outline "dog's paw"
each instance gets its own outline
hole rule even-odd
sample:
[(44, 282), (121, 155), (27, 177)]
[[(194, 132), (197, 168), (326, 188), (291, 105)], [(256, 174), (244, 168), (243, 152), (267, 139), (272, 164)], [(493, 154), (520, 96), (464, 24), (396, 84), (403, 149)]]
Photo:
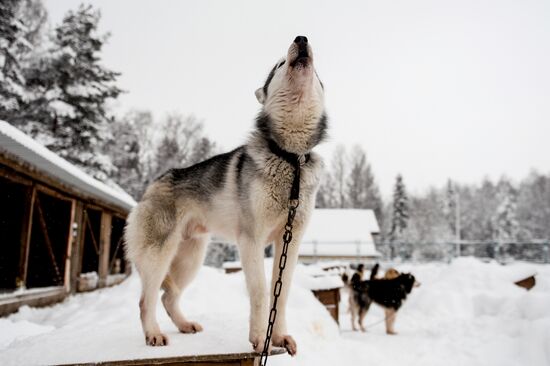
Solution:
[(282, 347), (286, 349), (288, 353), (292, 356), (295, 356), (297, 353), (297, 345), (295, 341), (292, 336), (288, 335), (284, 335), (276, 336), (274, 334), (273, 339), (273, 345), (278, 347)]
[(147, 334), (146, 337), (146, 345), (153, 346), (164, 346), (168, 345), (168, 337), (165, 335), (161, 333), (156, 333), (158, 334)]
[[(251, 336), (250, 335), (249, 340), (255, 352), (261, 353), (263, 350), (265, 342), (265, 335), (258, 335), (256, 336)], [(271, 352), (271, 344), (268, 349), (268, 352)]]
[(397, 335), (398, 333), (392, 330), (388, 330), (385, 332), (389, 335)]
[(188, 322), (183, 322), (177, 325), (178, 328), (181, 333), (195, 333), (200, 332), (203, 330), (202, 326), (198, 323), (194, 322), (190, 322), (186, 321)]
[(360, 330), (361, 328), (361, 332), (367, 332), (367, 331), (366, 327), (362, 326), (361, 326)]

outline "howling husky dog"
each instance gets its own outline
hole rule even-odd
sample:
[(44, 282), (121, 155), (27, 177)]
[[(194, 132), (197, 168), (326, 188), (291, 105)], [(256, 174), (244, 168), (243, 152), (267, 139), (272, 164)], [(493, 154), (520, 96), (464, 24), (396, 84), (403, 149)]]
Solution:
[[(168, 339), (159, 328), (155, 314), (158, 292), (163, 287), (162, 302), (169, 316), (182, 333), (193, 333), (203, 330), (200, 325), (187, 319), (182, 313), (178, 305), (183, 290), (195, 276), (203, 261), (210, 232), (237, 243), (250, 297), (250, 318), (249, 339), (255, 351), (261, 351), (265, 340), (270, 304), (264, 271), (264, 248), (270, 243), (274, 244), (276, 259), (282, 252), (282, 238), (287, 217), (289, 197), (294, 174), (294, 166), (288, 162), (300, 157), (301, 169), (299, 207), (295, 218), (292, 242), (289, 246), (287, 264), (283, 278), (284, 283), (278, 303), (278, 314), (273, 332), (272, 345), (286, 347), (291, 354), (296, 354), (296, 343), (286, 332), (285, 310), (290, 282), (298, 255), (298, 246), (314, 204), (322, 163), (321, 158), (311, 151), (326, 135), (327, 119), (324, 109), (324, 91), (313, 65), (313, 53), (306, 37), (298, 36), (291, 45), (286, 58), (281, 59), (272, 69), (263, 87), (256, 90), (256, 96), (262, 107), (256, 121), (256, 128), (244, 146), (184, 169), (171, 169), (149, 186), (140, 202), (129, 215), (125, 235), (127, 257), (135, 264), (142, 281), (142, 292), (139, 305), (142, 325), (147, 345), (166, 346)], [(278, 271), (278, 260), (274, 260), (272, 290)]]

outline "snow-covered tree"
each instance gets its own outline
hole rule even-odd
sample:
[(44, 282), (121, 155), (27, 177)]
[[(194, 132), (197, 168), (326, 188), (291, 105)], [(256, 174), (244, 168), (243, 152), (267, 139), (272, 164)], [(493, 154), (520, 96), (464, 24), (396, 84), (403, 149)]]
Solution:
[(133, 110), (129, 112), (122, 118), (113, 122), (111, 126), (112, 138), (105, 143), (104, 150), (111, 160), (115, 168), (111, 178), (135, 198), (139, 199), (147, 185), (167, 170), (171, 168), (182, 168), (195, 164), (212, 156), (215, 152), (215, 144), (203, 134), (203, 124), (194, 117), (188, 117), (175, 113), (171, 114), (159, 122), (154, 121), (152, 114), (148, 111)]
[(161, 129), (162, 133), (154, 149), (154, 156), (151, 162), (149, 177), (153, 179), (160, 175), (170, 168), (183, 168), (197, 163), (213, 155), (215, 148), (215, 144), (204, 135), (203, 128), (203, 123), (199, 121), (193, 116), (184, 116), (178, 113), (172, 113), (167, 116), (162, 123)]
[(102, 143), (109, 138), (109, 124), (112, 120), (107, 111), (107, 103), (109, 99), (116, 98), (122, 91), (114, 84), (119, 74), (104, 67), (101, 63), (100, 52), (108, 37), (98, 33), (99, 12), (91, 7), (82, 5), (75, 11), (69, 11), (60, 25), (56, 27), (48, 50), (32, 63), (27, 73), (27, 86), (32, 89), (33, 97), (27, 109), (24, 129), (49, 148), (99, 179), (105, 180), (112, 171), (113, 167), (107, 156), (101, 152)]
[(13, 113), (18, 110), (27, 99), (25, 87), (25, 80), (20, 59), (20, 55), (31, 50), (32, 46), (26, 38), (27, 32), (27, 28), (18, 14), (21, 3), (19, 0), (4, 0), (0, 2), (0, 119), (10, 120)]
[(143, 193), (144, 183), (148, 176), (148, 153), (151, 149), (152, 143), (150, 140), (151, 131), (153, 127), (153, 118), (151, 112), (134, 110), (129, 112), (122, 118), (114, 121), (111, 125), (111, 138), (105, 145), (105, 153), (110, 157), (115, 169), (109, 177), (135, 198), (139, 199)]
[(390, 239), (393, 241), (397, 241), (403, 238), (403, 235), (407, 227), (409, 216), (409, 206), (407, 194), (402, 175), (400, 173), (396, 178), (393, 196), (393, 206), (391, 224)]
[(493, 219), (494, 221), (494, 238), (503, 242), (508, 242), (517, 240), (517, 236), (519, 229), (519, 225), (516, 213), (517, 209), (516, 200), (516, 193), (510, 183), (506, 181), (501, 182), (499, 192), (500, 202), (497, 208)]

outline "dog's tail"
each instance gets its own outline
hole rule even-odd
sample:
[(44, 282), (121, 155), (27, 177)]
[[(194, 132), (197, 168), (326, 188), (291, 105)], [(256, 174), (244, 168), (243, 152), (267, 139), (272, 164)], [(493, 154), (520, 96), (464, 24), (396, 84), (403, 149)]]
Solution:
[(371, 280), (375, 279), (379, 269), (379, 265), (380, 264), (376, 263), (371, 271), (370, 278)]

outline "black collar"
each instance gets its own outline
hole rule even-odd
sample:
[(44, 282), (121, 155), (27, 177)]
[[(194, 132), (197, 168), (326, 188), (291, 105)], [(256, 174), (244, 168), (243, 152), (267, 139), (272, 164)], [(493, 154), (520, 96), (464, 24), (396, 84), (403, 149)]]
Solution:
[[(292, 201), (295, 201), (299, 203), (300, 181), (300, 170), (301, 172), (300, 156), (297, 154), (289, 152), (280, 147), (274, 140), (268, 138), (268, 147), (271, 152), (277, 156), (285, 160), (294, 167), (294, 175), (290, 192), (290, 197), (288, 198)], [(310, 158), (310, 154), (306, 154), (304, 157), (304, 163), (308, 162)]]
[[(292, 165), (296, 167), (299, 163), (299, 155), (288, 151), (282, 148), (272, 139), (268, 139), (268, 147), (271, 152), (277, 156), (283, 159)], [(304, 156), (305, 158), (305, 163), (309, 162), (310, 157), (309, 153)]]

